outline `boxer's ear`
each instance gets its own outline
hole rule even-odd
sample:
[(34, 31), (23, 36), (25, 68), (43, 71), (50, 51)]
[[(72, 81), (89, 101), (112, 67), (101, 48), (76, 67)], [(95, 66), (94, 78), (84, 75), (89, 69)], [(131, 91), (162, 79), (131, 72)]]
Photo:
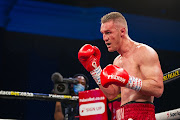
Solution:
[(121, 28), (120, 31), (121, 37), (123, 37), (126, 33), (126, 29), (125, 28)]

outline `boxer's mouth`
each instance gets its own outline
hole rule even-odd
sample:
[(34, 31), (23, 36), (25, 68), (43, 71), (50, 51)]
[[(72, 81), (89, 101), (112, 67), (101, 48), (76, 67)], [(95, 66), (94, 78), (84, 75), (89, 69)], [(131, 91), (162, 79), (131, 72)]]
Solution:
[(112, 43), (106, 43), (106, 45), (108, 48), (111, 44)]

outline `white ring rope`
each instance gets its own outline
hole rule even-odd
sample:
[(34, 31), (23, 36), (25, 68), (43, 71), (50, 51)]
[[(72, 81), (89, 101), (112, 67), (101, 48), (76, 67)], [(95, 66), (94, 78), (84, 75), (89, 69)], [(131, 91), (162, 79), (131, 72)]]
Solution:
[(156, 120), (179, 120), (180, 118), (180, 108), (172, 110), (171, 110), (159, 113), (155, 114)]

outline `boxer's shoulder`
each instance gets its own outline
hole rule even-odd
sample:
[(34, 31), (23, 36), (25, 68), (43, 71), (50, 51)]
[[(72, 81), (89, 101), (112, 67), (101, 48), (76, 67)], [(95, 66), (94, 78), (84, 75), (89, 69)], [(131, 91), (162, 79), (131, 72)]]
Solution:
[(145, 44), (140, 43), (136, 45), (136, 47), (135, 52), (140, 53), (144, 53), (145, 54), (146, 53), (151, 54), (155, 54), (156, 52), (153, 48)]
[(116, 57), (114, 60), (118, 60), (122, 58), (122, 56), (120, 54), (117, 56)]
[(136, 59), (137, 57), (137, 61), (141, 62), (151, 60), (149, 61), (156, 60), (158, 57), (157, 52), (151, 47), (145, 44), (138, 44), (136, 47), (135, 51), (134, 52), (133, 57), (134, 55)]
[(120, 54), (114, 59), (113, 64), (114, 65), (118, 64), (117, 63), (118, 61), (119, 63), (119, 61), (122, 57)]

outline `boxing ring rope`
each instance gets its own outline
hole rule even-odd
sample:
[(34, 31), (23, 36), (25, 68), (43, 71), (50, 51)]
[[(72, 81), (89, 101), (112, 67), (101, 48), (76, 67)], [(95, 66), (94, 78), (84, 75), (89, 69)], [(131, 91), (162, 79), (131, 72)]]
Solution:
[(64, 95), (47, 94), (39, 93), (26, 92), (10, 91), (5, 91), (1, 90), (0, 93), (0, 98), (11, 99), (25, 99), (38, 100), (53, 101), (66, 101), (64, 100), (68, 101), (66, 100), (74, 101), (78, 101), (79, 97), (78, 96)]
[[(178, 108), (176, 109), (167, 111), (159, 113), (156, 113), (155, 116), (157, 120), (176, 120), (180, 119), (180, 108)], [(176, 69), (167, 73), (166, 72), (163, 76), (163, 80), (165, 86), (166, 84), (175, 80), (179, 78), (180, 78), (180, 68), (179, 68), (177, 69)]]
[(166, 72), (163, 76), (163, 81), (165, 85), (167, 83), (173, 81), (179, 78), (180, 76), (180, 68), (179, 68), (177, 69), (176, 69), (167, 73)]
[[(9, 99), (24, 99), (37, 100), (54, 101), (68, 101), (66, 100), (78, 102), (79, 98), (78, 96), (64, 95), (47, 94), (41, 93), (24, 92), (14, 91), (5, 91), (1, 90), (0, 93), (0, 98)], [(180, 119), (180, 108), (179, 108), (177, 109), (176, 109), (164, 112), (158, 113), (156, 115), (156, 119), (159, 120), (167, 120), (171, 119), (175, 120), (176, 119)], [(163, 76), (163, 80), (164, 84), (166, 84), (179, 78), (180, 76), (180, 68), (174, 70), (164, 74)]]
[(159, 120), (179, 120), (180, 118), (180, 108), (172, 110), (171, 110), (159, 113), (155, 114), (156, 119)]

